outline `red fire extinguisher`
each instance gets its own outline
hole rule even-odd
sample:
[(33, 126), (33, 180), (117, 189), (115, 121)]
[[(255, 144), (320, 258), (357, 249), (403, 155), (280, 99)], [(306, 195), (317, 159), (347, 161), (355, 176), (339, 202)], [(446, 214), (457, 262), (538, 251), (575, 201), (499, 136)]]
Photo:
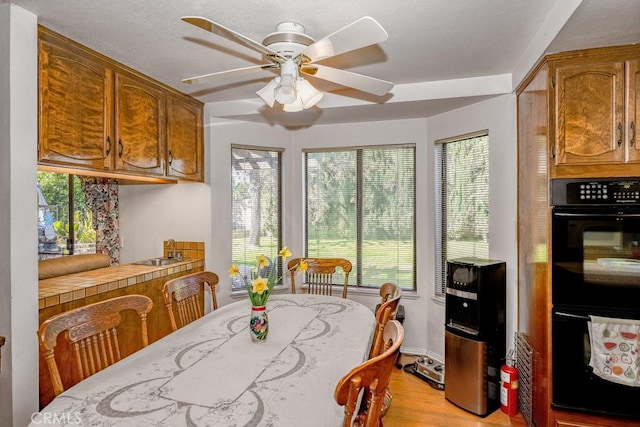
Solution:
[(518, 412), (518, 371), (514, 364), (512, 357), (513, 350), (510, 350), (506, 360), (506, 364), (501, 367), (500, 378), (500, 393), (501, 411), (510, 416), (515, 416)]

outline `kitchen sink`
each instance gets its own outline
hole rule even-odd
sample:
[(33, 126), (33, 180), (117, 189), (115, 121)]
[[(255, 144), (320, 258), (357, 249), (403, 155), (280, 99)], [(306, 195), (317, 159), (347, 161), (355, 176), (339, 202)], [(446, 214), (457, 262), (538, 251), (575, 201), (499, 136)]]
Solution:
[(162, 258), (155, 258), (134, 262), (133, 264), (139, 265), (160, 266), (173, 264), (184, 261), (190, 260), (186, 258), (181, 259), (169, 258), (160, 257)]

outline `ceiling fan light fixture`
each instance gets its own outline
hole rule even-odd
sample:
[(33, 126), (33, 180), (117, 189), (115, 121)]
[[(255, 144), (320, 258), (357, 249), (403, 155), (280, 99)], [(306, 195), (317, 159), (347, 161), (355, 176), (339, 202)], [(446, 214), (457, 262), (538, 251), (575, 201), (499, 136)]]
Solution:
[(263, 100), (269, 107), (273, 107), (276, 100), (276, 90), (280, 82), (280, 78), (276, 77), (270, 81), (267, 85), (260, 90), (255, 93), (260, 96)]
[(297, 97), (297, 92), (294, 86), (288, 86), (282, 85), (282, 80), (281, 83), (276, 89), (276, 93), (275, 97), (276, 101), (282, 104), (290, 104), (296, 101)]
[(316, 103), (322, 99), (323, 94), (315, 89), (308, 81), (302, 78), (299, 78), (296, 88), (297, 88), (298, 98), (302, 102), (304, 110), (313, 107)]
[[(283, 111), (288, 112), (296, 112), (313, 107), (316, 103), (322, 99), (323, 94), (315, 89), (307, 80), (299, 77), (292, 84), (286, 85), (281, 84), (284, 78), (276, 77), (260, 90), (256, 92), (269, 107), (273, 107), (276, 101), (283, 105)], [(288, 79), (285, 83), (291, 83)]]
[(301, 111), (305, 108), (302, 101), (300, 97), (297, 97), (297, 98), (294, 102), (286, 104), (283, 105), (283, 111), (288, 112), (297, 112)]

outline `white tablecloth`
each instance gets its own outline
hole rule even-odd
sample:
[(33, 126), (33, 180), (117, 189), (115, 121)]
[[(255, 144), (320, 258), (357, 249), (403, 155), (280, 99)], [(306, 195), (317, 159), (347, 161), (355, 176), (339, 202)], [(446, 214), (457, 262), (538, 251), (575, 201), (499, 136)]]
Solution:
[(61, 425), (106, 426), (337, 426), (341, 424), (343, 409), (334, 402), (333, 393), (339, 379), (351, 369), (366, 359), (375, 322), (372, 310), (356, 302), (336, 297), (298, 294), (271, 297), (267, 305), (269, 320), (269, 335), (265, 343), (252, 343), (248, 328), (250, 305), (247, 300), (227, 305), (186, 326), (71, 388), (56, 398), (33, 419), (33, 426), (40, 425), (47, 419)]

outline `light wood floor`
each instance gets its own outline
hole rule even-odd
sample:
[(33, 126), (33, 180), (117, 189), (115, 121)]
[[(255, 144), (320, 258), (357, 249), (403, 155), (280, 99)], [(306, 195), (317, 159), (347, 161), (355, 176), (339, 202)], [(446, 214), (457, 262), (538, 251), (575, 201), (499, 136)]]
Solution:
[[(526, 423), (521, 416), (511, 417), (505, 414), (499, 409), (486, 417), (482, 418), (466, 411), (456, 406), (445, 399), (444, 391), (438, 390), (432, 387), (426, 382), (416, 376), (394, 368), (391, 380), (390, 387), (393, 397), (392, 404), (387, 414), (383, 419), (384, 427), (459, 427), (489, 427), (510, 426), (525, 427)], [(404, 364), (413, 362), (415, 358), (410, 356), (402, 356), (400, 362)]]

